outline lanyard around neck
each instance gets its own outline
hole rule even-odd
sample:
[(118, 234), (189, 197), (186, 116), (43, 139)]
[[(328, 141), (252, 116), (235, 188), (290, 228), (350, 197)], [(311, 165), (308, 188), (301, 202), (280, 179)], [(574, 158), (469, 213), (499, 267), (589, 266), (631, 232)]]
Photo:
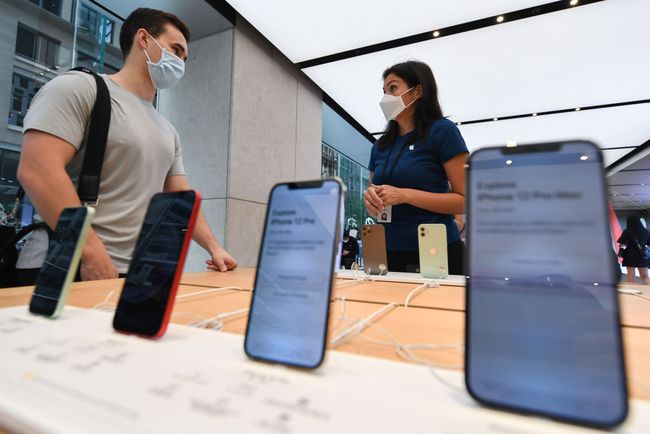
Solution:
[(393, 147), (391, 147), (390, 151), (385, 160), (383, 170), (383, 178), (382, 183), (387, 184), (392, 177), (395, 168), (397, 164), (401, 158), (403, 153), (407, 147), (407, 141), (405, 141), (398, 154), (392, 165), (389, 173), (387, 175), (386, 171), (389, 159), (392, 154)]

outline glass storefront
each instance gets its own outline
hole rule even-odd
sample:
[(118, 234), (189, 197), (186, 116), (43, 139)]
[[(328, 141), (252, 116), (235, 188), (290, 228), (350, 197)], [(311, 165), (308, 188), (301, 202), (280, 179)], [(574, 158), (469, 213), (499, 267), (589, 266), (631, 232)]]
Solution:
[(338, 176), (344, 181), (348, 189), (345, 201), (345, 213), (346, 229), (358, 228), (365, 224), (373, 222), (366, 210), (363, 203), (363, 193), (369, 184), (369, 171), (367, 167), (373, 143), (338, 112), (327, 103), (323, 101), (322, 108), (323, 117), (322, 140), (321, 173), (323, 177), (328, 176)]
[(345, 199), (345, 229), (351, 229), (357, 228), (369, 221), (369, 216), (363, 202), (363, 192), (367, 188), (369, 181), (369, 173), (368, 169), (329, 146), (323, 142), (322, 147), (321, 173), (323, 177), (330, 176), (339, 176), (348, 188)]
[(100, 73), (113, 73), (121, 68), (122, 58), (118, 38), (121, 20), (85, 0), (0, 0), (0, 8), (4, 16), (3, 25), (13, 28), (9, 33), (15, 36), (0, 41), (0, 60), (0, 103), (5, 105), (7, 115), (0, 127), (0, 219), (13, 211), (18, 184), (16, 177), (22, 139), (23, 121), (32, 99), (42, 86), (57, 75), (75, 66), (84, 66)]

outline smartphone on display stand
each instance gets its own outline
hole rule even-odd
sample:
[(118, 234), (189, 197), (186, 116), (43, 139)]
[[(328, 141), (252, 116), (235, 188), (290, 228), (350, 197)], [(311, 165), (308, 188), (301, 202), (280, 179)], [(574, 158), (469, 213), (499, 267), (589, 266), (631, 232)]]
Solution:
[(629, 409), (615, 270), (611, 255), (612, 239), (609, 228), (602, 154), (595, 144), (584, 141), (563, 142), (499, 148), (486, 148), (471, 154), (468, 172), (468, 262), (465, 373), (466, 386), (473, 397), (487, 405), (598, 427), (611, 427), (623, 422)]
[(152, 196), (135, 248), (116, 310), (113, 325), (117, 331), (136, 334), (146, 337), (157, 338), (165, 333), (176, 295), (178, 285), (200, 207), (201, 197), (197, 191), (185, 191), (160, 193)]
[(443, 279), (448, 277), (447, 235), (445, 224), (420, 224), (418, 227), (418, 240), (420, 268), (420, 273), (423, 277), (428, 278)]
[(252, 359), (304, 368), (316, 368), (323, 363), (327, 341), (330, 299), (341, 243), (342, 224), (341, 215), (345, 187), (339, 179), (329, 178), (313, 181), (277, 184), (270, 193), (244, 344), (246, 354)]
[(37, 276), (29, 308), (30, 313), (38, 314), (55, 318), (59, 316), (65, 304), (70, 286), (76, 276), (86, 238), (95, 212), (93, 207), (77, 207), (75, 208), (65, 208), (61, 213), (54, 232), (51, 236), (45, 260)]
[(383, 225), (379, 224), (363, 225), (361, 230), (362, 252), (365, 273), (372, 275), (386, 275), (388, 272), (388, 267), (386, 243), (385, 229)]

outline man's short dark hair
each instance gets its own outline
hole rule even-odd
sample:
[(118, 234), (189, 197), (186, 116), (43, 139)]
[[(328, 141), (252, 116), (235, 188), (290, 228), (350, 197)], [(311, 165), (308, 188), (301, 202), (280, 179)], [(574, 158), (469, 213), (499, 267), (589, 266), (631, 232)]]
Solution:
[(120, 47), (124, 57), (127, 57), (131, 49), (136, 32), (143, 27), (153, 37), (157, 37), (165, 31), (165, 26), (168, 24), (173, 26), (181, 32), (188, 42), (190, 39), (190, 33), (189, 29), (176, 15), (155, 9), (145, 8), (138, 8), (129, 15), (123, 23), (120, 33)]

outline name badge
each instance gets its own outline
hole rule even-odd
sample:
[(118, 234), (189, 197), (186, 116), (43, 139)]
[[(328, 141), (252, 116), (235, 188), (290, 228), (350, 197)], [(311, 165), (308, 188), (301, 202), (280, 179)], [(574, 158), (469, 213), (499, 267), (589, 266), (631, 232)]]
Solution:
[(381, 223), (391, 223), (392, 219), (392, 206), (390, 205), (386, 205), (388, 206), (385, 206), (384, 210), (380, 211), (377, 216), (377, 221)]

